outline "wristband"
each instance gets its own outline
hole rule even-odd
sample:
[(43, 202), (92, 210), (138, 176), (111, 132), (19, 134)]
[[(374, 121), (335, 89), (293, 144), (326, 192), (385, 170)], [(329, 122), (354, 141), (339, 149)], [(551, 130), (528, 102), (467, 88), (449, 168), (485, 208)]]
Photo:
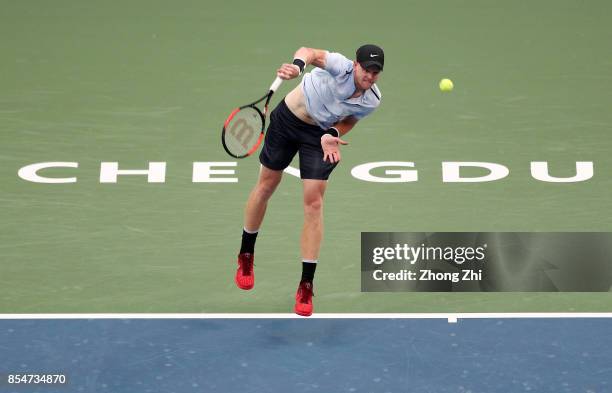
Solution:
[(328, 134), (335, 137), (340, 137), (340, 134), (338, 129), (334, 127), (330, 127), (325, 133), (325, 134), (323, 135)]
[(299, 74), (301, 75), (303, 72), (305, 68), (306, 64), (302, 59), (296, 58), (295, 57), (292, 64), (298, 66), (300, 70)]

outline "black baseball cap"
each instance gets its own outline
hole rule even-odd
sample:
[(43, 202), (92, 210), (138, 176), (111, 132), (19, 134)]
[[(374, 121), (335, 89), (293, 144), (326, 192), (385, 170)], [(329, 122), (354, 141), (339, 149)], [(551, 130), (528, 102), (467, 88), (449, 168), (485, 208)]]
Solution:
[(356, 52), (356, 59), (359, 64), (365, 69), (372, 67), (377, 67), (381, 71), (383, 70), (384, 62), (384, 53), (383, 49), (376, 45), (371, 44), (367, 44), (358, 48)]

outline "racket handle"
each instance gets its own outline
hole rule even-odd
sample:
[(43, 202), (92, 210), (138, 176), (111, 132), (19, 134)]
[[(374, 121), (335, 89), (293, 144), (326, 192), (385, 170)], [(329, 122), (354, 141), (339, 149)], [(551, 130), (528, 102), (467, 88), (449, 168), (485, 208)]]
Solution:
[(271, 85), (269, 90), (273, 92), (277, 92), (276, 91), (279, 87), (281, 84), (283, 80), (279, 77), (276, 77), (275, 81)]

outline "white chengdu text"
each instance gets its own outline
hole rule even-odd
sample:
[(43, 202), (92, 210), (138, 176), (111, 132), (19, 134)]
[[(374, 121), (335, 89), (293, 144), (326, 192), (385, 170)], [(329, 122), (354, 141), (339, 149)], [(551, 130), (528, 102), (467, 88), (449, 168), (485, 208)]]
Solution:
[[(445, 161), (441, 163), (441, 180), (445, 183), (477, 183), (499, 181), (509, 176), (510, 170), (507, 166), (498, 163), (484, 162)], [(354, 178), (362, 181), (376, 183), (410, 183), (419, 181), (419, 174), (414, 162), (398, 161), (384, 161), (360, 164), (352, 168), (350, 172)], [(18, 176), (28, 182), (48, 184), (78, 183), (79, 162), (42, 162), (26, 165), (18, 170)], [(167, 162), (149, 162), (141, 168), (130, 168), (117, 162), (100, 162), (99, 183), (118, 183), (119, 178), (139, 176), (146, 177), (147, 183), (166, 183)], [(548, 161), (531, 161), (530, 166), (530, 176), (537, 181), (552, 183), (573, 183), (586, 181), (594, 177), (594, 166), (592, 161), (579, 161), (574, 163), (574, 171), (564, 176), (554, 176), (550, 174)], [(192, 162), (192, 183), (238, 183), (237, 162)], [(289, 166), (284, 172), (299, 178), (299, 170)], [(475, 169), (480, 174), (468, 176), (460, 172), (469, 168)], [(568, 166), (564, 165), (563, 172), (567, 171)]]

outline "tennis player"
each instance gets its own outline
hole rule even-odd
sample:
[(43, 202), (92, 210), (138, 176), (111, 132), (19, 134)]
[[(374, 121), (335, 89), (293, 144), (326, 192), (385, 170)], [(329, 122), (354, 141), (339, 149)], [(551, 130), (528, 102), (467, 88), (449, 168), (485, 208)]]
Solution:
[(348, 143), (339, 138), (350, 131), (358, 121), (373, 112), (380, 104), (381, 94), (375, 83), (384, 67), (384, 51), (376, 45), (364, 45), (357, 49), (355, 60), (351, 60), (338, 53), (303, 47), (297, 50), (292, 64), (283, 64), (277, 71), (278, 77), (287, 80), (299, 77), (308, 65), (314, 65), (314, 69), (303, 76), (302, 82), (287, 95), (270, 114), (270, 122), (260, 156), (262, 166), (258, 181), (249, 196), (245, 211), (242, 240), (235, 280), (238, 287), (247, 290), (254, 287), (254, 254), (255, 242), (265, 214), (268, 202), (281, 180), (283, 171), (291, 162), (295, 155), (299, 154), (300, 175), (303, 182), (303, 198), (304, 220), (301, 238), (302, 276), (297, 290), (294, 310), (298, 315), (309, 316), (313, 311), (313, 280), (318, 261), (323, 231), (322, 207), (328, 178), (341, 159), (340, 146)]

